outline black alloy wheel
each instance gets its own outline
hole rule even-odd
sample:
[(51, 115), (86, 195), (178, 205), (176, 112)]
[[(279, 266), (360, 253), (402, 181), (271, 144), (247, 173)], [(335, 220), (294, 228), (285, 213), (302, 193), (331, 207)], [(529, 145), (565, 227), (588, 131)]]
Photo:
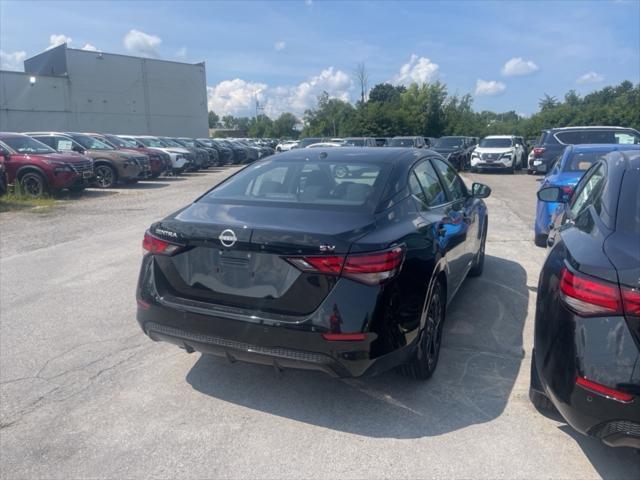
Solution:
[(442, 334), (445, 315), (443, 293), (443, 289), (440, 281), (436, 281), (433, 287), (428, 303), (425, 324), (420, 336), (414, 357), (405, 365), (401, 366), (401, 371), (410, 377), (421, 380), (429, 379), (433, 374), (437, 366), (442, 340)]
[(39, 197), (43, 196), (46, 192), (46, 185), (44, 177), (40, 173), (34, 172), (27, 172), (21, 176), (20, 181), (20, 186), (23, 192), (26, 196), (33, 197)]
[(113, 167), (105, 164), (101, 164), (94, 168), (95, 174), (95, 179), (96, 185), (100, 188), (111, 188), (116, 184), (117, 175)]

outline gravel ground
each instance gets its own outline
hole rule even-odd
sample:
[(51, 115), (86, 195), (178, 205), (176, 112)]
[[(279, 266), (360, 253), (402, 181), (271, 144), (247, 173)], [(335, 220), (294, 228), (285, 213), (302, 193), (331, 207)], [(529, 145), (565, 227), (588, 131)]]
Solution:
[(628, 449), (612, 449), (574, 432), (559, 417), (542, 415), (533, 408), (527, 398), (537, 278), (546, 251), (533, 246), (532, 233), (537, 178), (525, 175), (465, 175), (469, 181), (484, 181), (494, 189), (488, 201), (491, 219), (484, 276), (466, 281), (448, 313), (443, 349), (437, 373), (426, 383), (410, 381), (391, 372), (372, 378), (341, 381), (315, 372), (287, 371), (279, 373), (268, 367), (236, 363), (184, 352), (170, 345), (152, 342), (141, 333), (135, 319), (134, 291), (140, 260), (142, 234), (150, 223), (179, 208), (236, 170), (223, 168), (178, 178), (168, 178), (110, 191), (93, 190), (46, 213), (20, 211), (0, 214), (0, 475), (3, 479), (26, 478), (321, 478), (332, 477), (355, 478), (640, 478), (640, 456)]

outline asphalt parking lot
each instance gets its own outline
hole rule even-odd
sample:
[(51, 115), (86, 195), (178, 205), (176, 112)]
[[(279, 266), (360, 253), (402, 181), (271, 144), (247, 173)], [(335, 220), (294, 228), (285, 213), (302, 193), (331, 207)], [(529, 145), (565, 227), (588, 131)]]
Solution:
[(538, 275), (545, 253), (531, 242), (537, 178), (526, 175), (465, 174), (467, 180), (485, 182), (494, 189), (489, 199), (490, 225), (484, 276), (466, 281), (448, 313), (442, 354), (437, 372), (429, 382), (414, 382), (391, 372), (370, 379), (338, 380), (316, 372), (288, 371), (280, 374), (269, 367), (241, 364), (185, 352), (167, 344), (154, 343), (141, 333), (135, 319), (134, 291), (140, 261), (142, 233), (151, 222), (179, 208), (237, 169), (224, 168), (107, 191), (92, 190), (82, 197), (50, 211), (0, 213), (0, 280), (1, 284), (0, 361), (0, 477), (5, 478), (269, 478), (423, 478), (430, 477), (485, 478), (639, 478), (640, 456), (630, 449), (612, 449), (574, 432), (558, 417), (539, 414), (528, 401), (530, 354)]

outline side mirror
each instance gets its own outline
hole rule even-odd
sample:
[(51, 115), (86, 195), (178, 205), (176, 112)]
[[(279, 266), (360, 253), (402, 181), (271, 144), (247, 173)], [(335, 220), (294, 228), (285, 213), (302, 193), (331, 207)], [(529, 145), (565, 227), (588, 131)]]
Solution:
[(478, 183), (473, 183), (472, 188), (472, 196), (475, 198), (486, 198), (490, 196), (491, 192), (491, 188), (488, 186), (484, 184)]
[(538, 199), (543, 202), (551, 202), (568, 203), (570, 199), (570, 194), (566, 193), (562, 188), (558, 187), (547, 187), (538, 191), (537, 194)]

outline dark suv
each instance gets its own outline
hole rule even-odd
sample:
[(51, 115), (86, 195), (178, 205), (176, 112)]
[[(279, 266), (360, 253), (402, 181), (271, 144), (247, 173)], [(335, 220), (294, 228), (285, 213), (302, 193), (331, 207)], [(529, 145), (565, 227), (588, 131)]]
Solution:
[(640, 132), (630, 128), (610, 126), (596, 126), (592, 127), (576, 126), (543, 130), (537, 144), (533, 149), (533, 155), (529, 157), (528, 174), (549, 172), (555, 162), (562, 154), (567, 145), (582, 144), (640, 144)]
[(67, 189), (77, 192), (83, 190), (94, 177), (93, 164), (91, 159), (76, 153), (61, 154), (48, 146), (26, 135), (14, 133), (0, 133), (0, 151), (6, 171), (6, 183), (19, 183), (25, 194), (35, 197), (41, 196), (47, 192)]

